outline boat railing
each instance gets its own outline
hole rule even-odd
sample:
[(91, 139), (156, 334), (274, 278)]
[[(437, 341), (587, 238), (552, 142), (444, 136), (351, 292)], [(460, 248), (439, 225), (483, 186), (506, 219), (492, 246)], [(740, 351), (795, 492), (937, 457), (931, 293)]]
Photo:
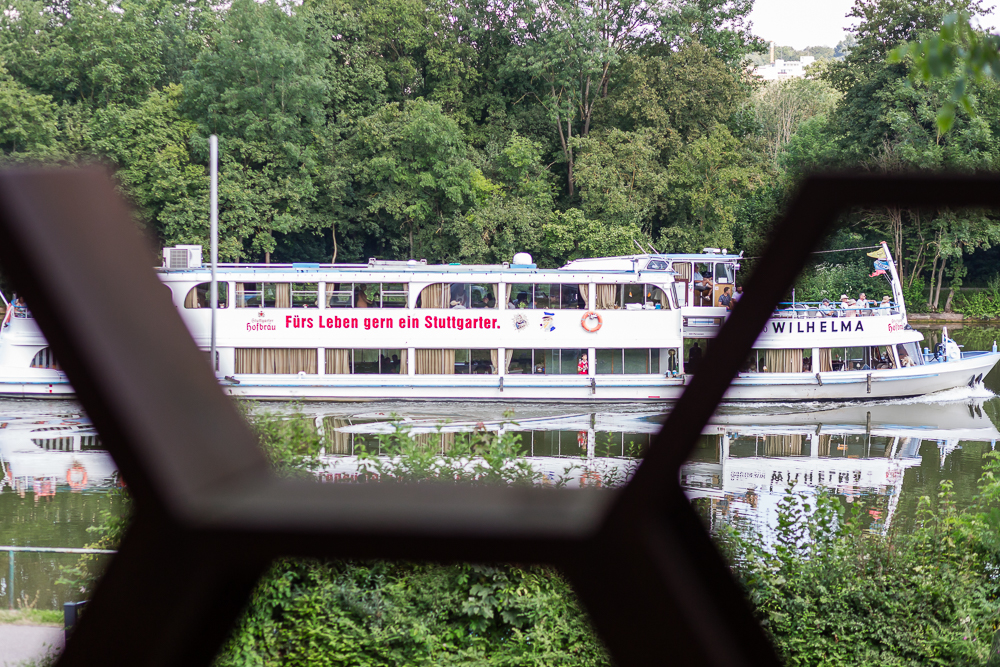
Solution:
[(33, 319), (33, 316), (26, 306), (15, 305), (13, 315), (14, 318), (25, 319)]
[(880, 302), (865, 307), (845, 306), (840, 303), (828, 302), (796, 302), (781, 302), (771, 316), (777, 318), (803, 318), (836, 317), (885, 316), (901, 314), (897, 303), (891, 302), (884, 305)]

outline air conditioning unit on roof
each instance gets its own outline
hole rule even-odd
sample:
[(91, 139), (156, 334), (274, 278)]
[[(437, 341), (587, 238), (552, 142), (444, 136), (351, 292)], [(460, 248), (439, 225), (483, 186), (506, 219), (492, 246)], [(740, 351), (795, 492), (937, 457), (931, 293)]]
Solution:
[(202, 245), (178, 245), (173, 247), (165, 247), (163, 250), (163, 267), (169, 269), (181, 269), (200, 268), (202, 265)]

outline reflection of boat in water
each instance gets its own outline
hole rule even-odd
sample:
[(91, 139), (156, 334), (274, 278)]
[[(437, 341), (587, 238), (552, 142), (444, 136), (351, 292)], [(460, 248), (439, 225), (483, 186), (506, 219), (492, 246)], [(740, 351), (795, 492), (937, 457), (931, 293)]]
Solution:
[[(883, 404), (856, 405), (824, 410), (755, 413), (733, 412), (716, 415), (706, 428), (692, 459), (681, 468), (681, 480), (690, 498), (705, 500), (713, 517), (741, 515), (774, 525), (778, 502), (787, 490), (810, 494), (823, 487), (850, 500), (865, 496), (872, 530), (887, 528), (899, 502), (905, 470), (921, 464), (921, 444), (935, 442), (942, 461), (964, 441), (997, 441), (1000, 433), (977, 400), (943, 403)], [(458, 420), (445, 423), (431, 415), (395, 421), (375, 412), (322, 420), (330, 447), (325, 476), (330, 481), (349, 480), (357, 473), (354, 448), (362, 444), (370, 451), (378, 451), (379, 436), (403, 427), (419, 442), (445, 449), (469, 431), (518, 432), (524, 452), (548, 480), (561, 479), (568, 487), (593, 486), (610, 479), (621, 481), (637, 465), (633, 456), (646, 446), (662, 426), (663, 413), (580, 413), (512, 420), (501, 418), (483, 421)]]
[(63, 417), (52, 417), (36, 419), (21, 417), (0, 419), (0, 463), (3, 469), (3, 478), (0, 487), (6, 486), (22, 495), (32, 491), (36, 498), (53, 495), (59, 490), (81, 491), (104, 486), (113, 481), (116, 466), (112, 458), (102, 447), (95, 430), (87, 419), (75, 415)]

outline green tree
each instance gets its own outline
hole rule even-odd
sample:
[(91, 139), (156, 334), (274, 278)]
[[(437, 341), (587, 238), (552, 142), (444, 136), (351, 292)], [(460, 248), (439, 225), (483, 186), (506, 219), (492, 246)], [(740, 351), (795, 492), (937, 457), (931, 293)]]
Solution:
[(304, 231), (319, 234), (333, 223), (323, 212), (322, 183), (317, 182), (319, 163), (317, 141), (327, 130), (328, 83), (324, 75), (329, 44), (323, 33), (315, 29), (313, 23), (286, 6), (272, 1), (235, 0), (226, 12), (218, 39), (214, 46), (201, 52), (192, 69), (184, 77), (184, 109), (199, 125), (194, 145), (204, 160), (207, 134), (220, 135), (220, 236), (227, 238), (226, 256), (232, 259), (262, 254), (267, 262), (275, 248), (275, 235)]
[(21, 158), (39, 159), (53, 155), (58, 148), (58, 109), (50, 96), (37, 94), (18, 82), (0, 64), (0, 118), (6, 119), (0, 126), (0, 152), (6, 159), (16, 154)]

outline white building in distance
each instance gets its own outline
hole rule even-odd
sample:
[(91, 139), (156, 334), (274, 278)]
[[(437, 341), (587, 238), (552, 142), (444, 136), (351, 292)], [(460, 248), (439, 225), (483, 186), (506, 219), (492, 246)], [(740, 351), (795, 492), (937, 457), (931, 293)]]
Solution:
[(798, 78), (805, 76), (805, 71), (807, 66), (815, 62), (815, 57), (811, 56), (801, 56), (798, 61), (776, 59), (770, 64), (757, 66), (755, 72), (765, 80), (769, 81), (786, 79), (795, 77)]

